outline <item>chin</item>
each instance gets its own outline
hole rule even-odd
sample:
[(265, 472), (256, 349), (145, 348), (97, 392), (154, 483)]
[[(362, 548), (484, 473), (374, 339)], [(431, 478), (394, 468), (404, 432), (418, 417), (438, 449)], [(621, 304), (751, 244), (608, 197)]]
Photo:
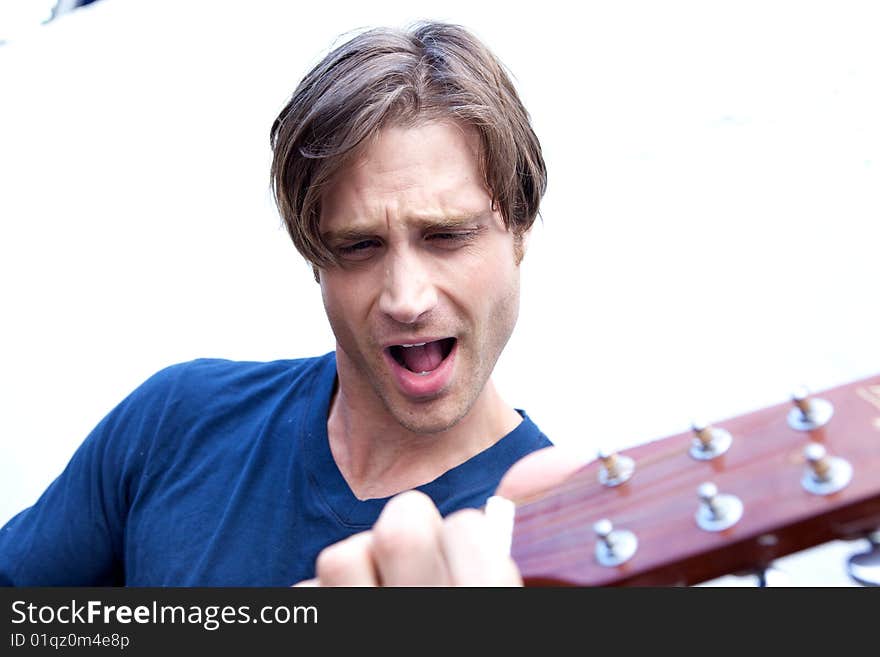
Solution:
[(420, 434), (437, 434), (448, 430), (455, 426), (467, 413), (469, 408), (458, 408), (450, 407), (446, 404), (438, 404), (438, 408), (431, 408), (432, 403), (424, 404), (421, 408), (417, 405), (408, 409), (402, 409), (398, 407), (389, 407), (389, 410), (399, 424), (409, 431)]

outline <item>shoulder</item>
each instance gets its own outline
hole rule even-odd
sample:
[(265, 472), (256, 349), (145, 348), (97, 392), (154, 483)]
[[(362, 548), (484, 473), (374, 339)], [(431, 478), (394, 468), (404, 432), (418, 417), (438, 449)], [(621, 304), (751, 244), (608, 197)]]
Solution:
[(125, 450), (150, 460), (152, 472), (168, 467), (171, 462), (185, 462), (191, 457), (199, 459), (204, 447), (239, 449), (260, 437), (267, 421), (281, 413), (286, 417), (302, 415), (312, 403), (317, 390), (326, 388), (327, 379), (335, 376), (335, 354), (331, 353), (320, 357), (260, 362), (202, 358), (174, 364), (157, 371), (127, 396), (102, 422), (97, 433), (123, 446)]
[(168, 366), (158, 371), (146, 380), (136, 391), (142, 395), (180, 398), (224, 396), (232, 394), (244, 395), (261, 393), (269, 389), (301, 383), (306, 384), (313, 378), (322, 376), (331, 370), (335, 372), (335, 354), (331, 352), (322, 356), (306, 358), (269, 361), (238, 361), (214, 358), (201, 358)]
[(320, 381), (335, 376), (335, 352), (316, 357), (259, 362), (204, 358), (174, 364), (157, 371), (132, 391), (104, 421), (116, 425), (146, 424), (157, 430), (161, 427), (166, 430), (193, 421), (203, 422), (210, 417), (230, 417), (236, 414), (257, 414), (281, 400), (307, 397)]
[(516, 409), (523, 419), (522, 422), (518, 428), (521, 433), (521, 438), (528, 446), (527, 451), (533, 451), (554, 445), (551, 441), (535, 423), (523, 409)]

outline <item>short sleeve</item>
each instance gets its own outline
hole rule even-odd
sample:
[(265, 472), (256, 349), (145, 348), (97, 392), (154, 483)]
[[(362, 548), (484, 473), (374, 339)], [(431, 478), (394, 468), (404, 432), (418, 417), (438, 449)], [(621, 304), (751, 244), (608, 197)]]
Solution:
[(0, 529), (0, 586), (89, 586), (122, 585), (125, 577), (123, 560), (126, 518), (128, 507), (145, 468), (155, 456), (152, 451), (157, 430), (171, 403), (172, 393), (181, 366), (175, 365), (153, 375), (120, 403), (99, 423), (78, 448), (65, 468), (33, 505), (17, 514)]

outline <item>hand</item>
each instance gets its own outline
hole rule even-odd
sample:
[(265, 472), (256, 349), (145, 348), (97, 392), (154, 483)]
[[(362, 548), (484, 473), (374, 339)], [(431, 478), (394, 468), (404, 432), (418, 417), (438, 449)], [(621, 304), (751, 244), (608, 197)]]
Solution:
[[(495, 527), (482, 511), (474, 509), (461, 510), (442, 518), (430, 498), (419, 491), (406, 491), (389, 500), (372, 530), (354, 535), (324, 549), (318, 556), (315, 579), (300, 582), (298, 586), (517, 586), (523, 581), (516, 566), (507, 553)], [(514, 500), (534, 495), (559, 483), (583, 465), (583, 461), (556, 446), (536, 451), (517, 462), (503, 477), (496, 494)]]

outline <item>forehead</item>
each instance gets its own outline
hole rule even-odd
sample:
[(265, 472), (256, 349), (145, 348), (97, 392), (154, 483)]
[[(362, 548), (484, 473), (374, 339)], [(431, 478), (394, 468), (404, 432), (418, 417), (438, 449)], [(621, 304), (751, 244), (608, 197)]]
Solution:
[(486, 211), (492, 203), (480, 167), (480, 142), (476, 131), (450, 122), (431, 121), (415, 126), (394, 126), (383, 129), (353, 161), (339, 172), (322, 196), (321, 230), (331, 230), (353, 222), (383, 221), (391, 219), (418, 219), (469, 215)]

